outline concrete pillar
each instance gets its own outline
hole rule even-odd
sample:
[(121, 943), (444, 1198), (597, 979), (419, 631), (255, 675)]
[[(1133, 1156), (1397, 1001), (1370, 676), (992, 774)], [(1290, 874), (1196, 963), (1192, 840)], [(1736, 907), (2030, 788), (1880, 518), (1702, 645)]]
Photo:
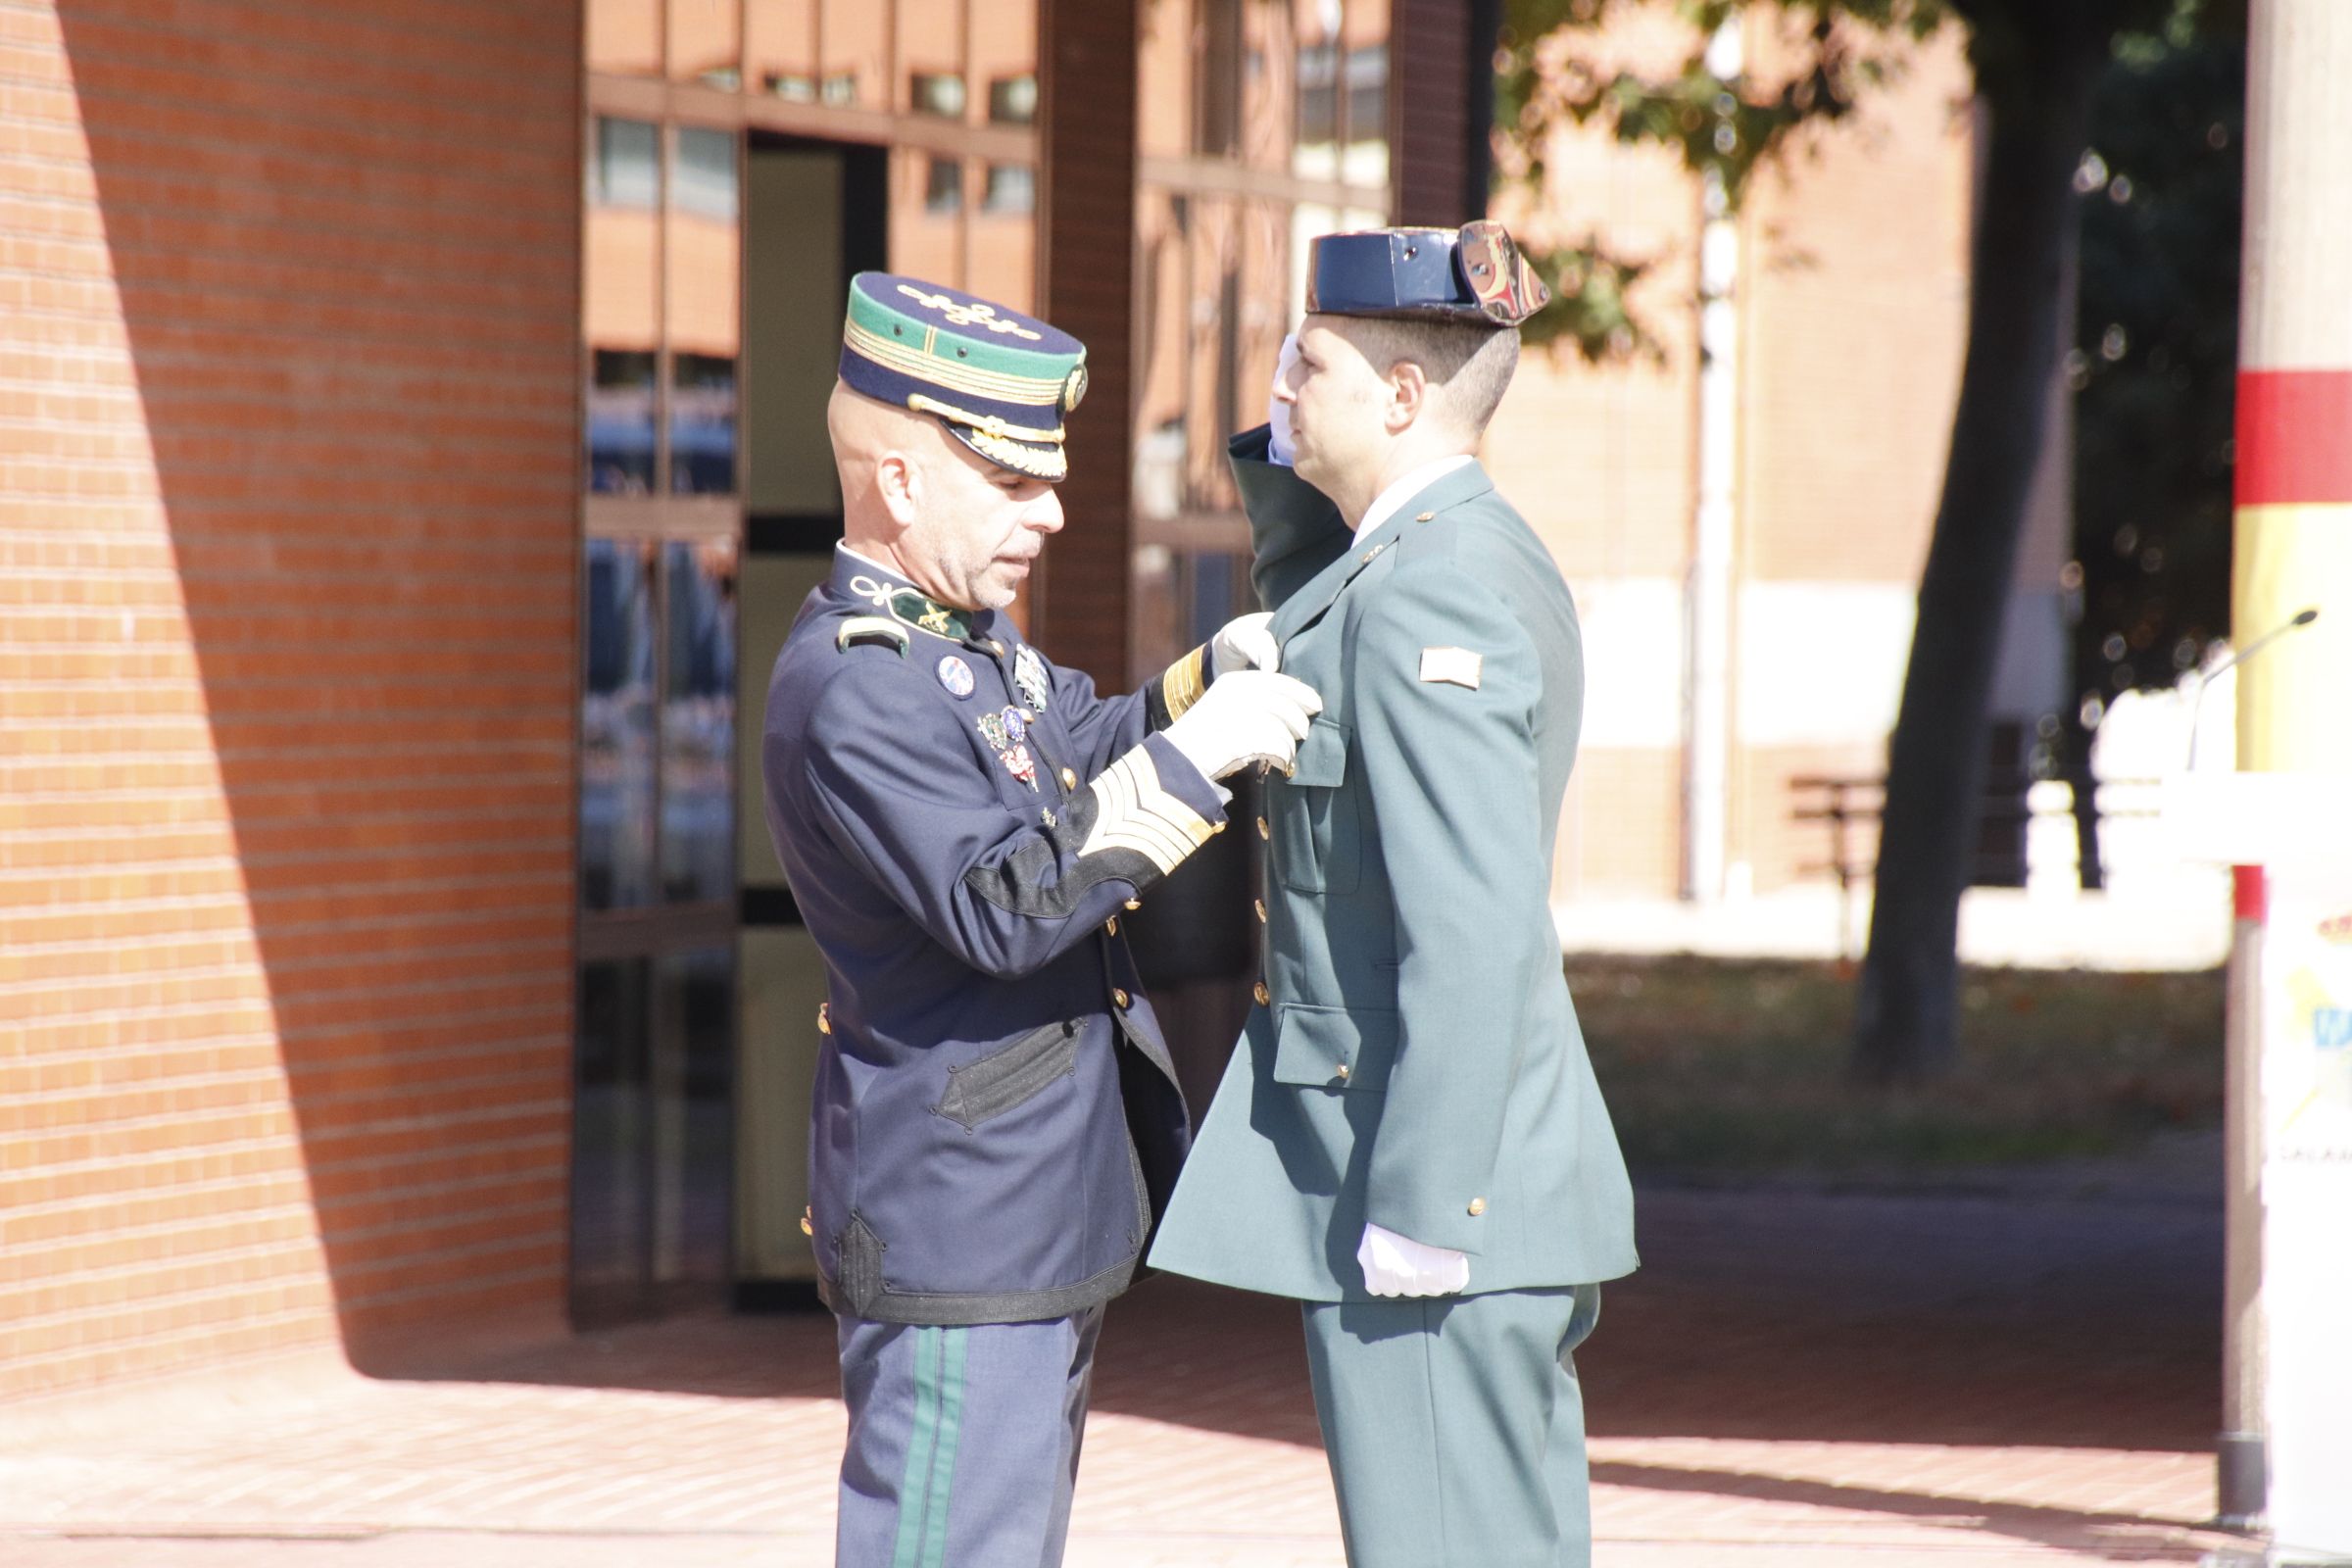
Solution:
[[(2238, 671), (2238, 764), (2243, 770), (2352, 772), (2352, 724), (2345, 721), (2344, 692), (2352, 683), (2352, 292), (2343, 285), (2342, 259), (2352, 248), (2352, 99), (2340, 86), (2352, 70), (2352, 9), (2335, 0), (2253, 0), (2250, 14), (2246, 206), (2239, 376), (2232, 633), (2242, 650), (2315, 607), (2320, 618), (2243, 662)], [(2246, 1522), (2266, 1512), (2273, 1413), (2269, 1407), (2272, 1306), (2265, 1307), (2265, 1171), (2260, 958), (2266, 938), (2260, 867), (2239, 867), (2239, 915), (2230, 1002), (2228, 1274), (2220, 1513)]]

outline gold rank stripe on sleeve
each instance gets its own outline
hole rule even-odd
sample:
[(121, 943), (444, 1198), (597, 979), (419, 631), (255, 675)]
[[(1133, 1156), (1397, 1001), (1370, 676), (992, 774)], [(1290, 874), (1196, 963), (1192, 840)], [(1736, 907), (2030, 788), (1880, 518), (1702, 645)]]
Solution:
[(1178, 660), (1165, 670), (1161, 678), (1161, 699), (1170, 722), (1184, 714), (1205, 693), (1208, 645), (1202, 645)]
[(1097, 806), (1097, 817), (1080, 853), (1082, 858), (1116, 849), (1129, 849), (1146, 857), (1163, 875), (1169, 873), (1212, 835), (1213, 826), (1161, 785), (1149, 752), (1139, 747), (1122, 756), (1089, 785)]

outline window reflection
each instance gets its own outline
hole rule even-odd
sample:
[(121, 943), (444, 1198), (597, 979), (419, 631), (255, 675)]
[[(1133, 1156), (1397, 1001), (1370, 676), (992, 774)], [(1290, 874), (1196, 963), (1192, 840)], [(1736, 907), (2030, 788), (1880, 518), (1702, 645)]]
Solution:
[(964, 114), (966, 95), (964, 78), (959, 74), (916, 73), (909, 77), (909, 108), (916, 113), (960, 120)]
[(681, 352), (673, 356), (673, 381), (670, 402), (670, 492), (679, 495), (731, 495), (736, 487), (737, 432), (736, 362), (733, 358)]
[(586, 405), (587, 487), (594, 495), (642, 496), (653, 493), (656, 460), (656, 355), (642, 351), (595, 349), (591, 354), (591, 380)]
[(925, 212), (935, 215), (952, 215), (960, 211), (962, 167), (959, 160), (932, 155), (927, 161), (924, 201)]
[(724, 901), (734, 897), (734, 813), (737, 549), (732, 539), (667, 543), (663, 553), (666, 611), (664, 682), (660, 724), (662, 751), (662, 878), (667, 902)]
[(730, 221), (738, 216), (740, 202), (737, 174), (736, 137), (733, 131), (683, 125), (677, 130), (677, 151), (672, 199), (679, 211)]
[(734, 131), (688, 125), (676, 127), (666, 247), (666, 334), (670, 347), (667, 492), (675, 496), (734, 494), (738, 481), (739, 223), (738, 136)]
[(733, 1178), (733, 1119), (731, 1105), (735, 1029), (735, 954), (732, 945), (662, 955), (654, 959), (652, 1050), (648, 1073), (649, 1150), (652, 1164), (650, 1233), (645, 1268), (659, 1306), (697, 1299), (727, 1281)]
[(591, 200), (600, 207), (652, 210), (658, 203), (660, 192), (660, 127), (654, 123), (600, 115), (595, 121), (595, 144), (591, 174)]
[(1016, 75), (997, 76), (989, 84), (988, 118), (991, 123), (1005, 125), (1025, 125), (1034, 123), (1038, 103), (1038, 88), (1036, 74), (1031, 71)]
[(1029, 214), (1035, 210), (1035, 171), (1027, 165), (992, 165), (987, 168), (983, 210), (993, 215)]
[(587, 1319), (621, 1316), (636, 1306), (645, 1267), (644, 1253), (651, 1194), (644, 1178), (647, 1155), (650, 961), (640, 958), (583, 963), (578, 978), (572, 1146), (570, 1271), (574, 1314)]
[(655, 547), (651, 542), (591, 539), (586, 549), (579, 808), (580, 881), (582, 907), (593, 910), (639, 906), (653, 902), (655, 854)]

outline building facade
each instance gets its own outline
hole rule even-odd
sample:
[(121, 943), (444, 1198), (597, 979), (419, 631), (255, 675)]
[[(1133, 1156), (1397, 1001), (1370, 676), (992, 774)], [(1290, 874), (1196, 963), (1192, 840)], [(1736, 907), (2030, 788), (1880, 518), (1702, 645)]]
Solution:
[[(1069, 521), (1017, 612), (1056, 656), (1120, 688), (1248, 606), (1247, 536), (1222, 461), (1225, 435), (1259, 420), (1280, 335), (1298, 318), (1305, 240), (1335, 226), (1461, 220), (1486, 178), (1477, 137), (1489, 7), (1412, 0), (533, 0), (489, 10), (451, 1), (24, 0), (0, 7), (0, 1399), (321, 1346), (383, 1367), (460, 1335), (521, 1336), (731, 1298), (747, 1306), (806, 1301), (801, 1119), (823, 982), (757, 811), (757, 715), (769, 661), (841, 528), (822, 418), (849, 272), (890, 267), (1038, 310), (1089, 342), (1093, 389), (1072, 422)], [(1561, 563), (1585, 612), (1592, 695), (1554, 882), (1560, 898), (1712, 896), (1789, 881), (1822, 848), (1788, 820), (1790, 776), (1880, 765), (1958, 374), (1973, 168), (1963, 69), (1949, 44), (1737, 218), (1732, 355), (1696, 353), (1703, 213), (1691, 183), (1646, 154), (1568, 136), (1533, 221), (1597, 228), (1659, 259), (1648, 307), (1665, 362), (1598, 369), (1531, 355), (1486, 457)], [(1200, 1087), (1229, 1038), (1250, 935), (1197, 929), (1249, 871), (1238, 860), (1162, 903), (1159, 965)], [(1703, 585), (1730, 650), (1707, 696), (1690, 633)], [(1698, 550), (1702, 479), (1729, 518), (1729, 555)], [(1719, 845), (1710, 885), (1691, 886), (1691, 843)], [(1666, 48), (1629, 24), (1608, 47)]]

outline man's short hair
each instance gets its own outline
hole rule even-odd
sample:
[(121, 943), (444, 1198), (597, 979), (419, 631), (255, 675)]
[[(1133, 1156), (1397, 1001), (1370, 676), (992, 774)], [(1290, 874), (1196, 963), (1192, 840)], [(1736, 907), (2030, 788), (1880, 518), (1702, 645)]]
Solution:
[(1499, 406), (1515, 371), (1520, 347), (1519, 330), (1476, 321), (1393, 318), (1347, 318), (1347, 332), (1376, 369), (1384, 373), (1396, 364), (1408, 361), (1420, 366), (1428, 381), (1439, 390), (1439, 404), (1446, 416), (1471, 434), (1482, 433)]

